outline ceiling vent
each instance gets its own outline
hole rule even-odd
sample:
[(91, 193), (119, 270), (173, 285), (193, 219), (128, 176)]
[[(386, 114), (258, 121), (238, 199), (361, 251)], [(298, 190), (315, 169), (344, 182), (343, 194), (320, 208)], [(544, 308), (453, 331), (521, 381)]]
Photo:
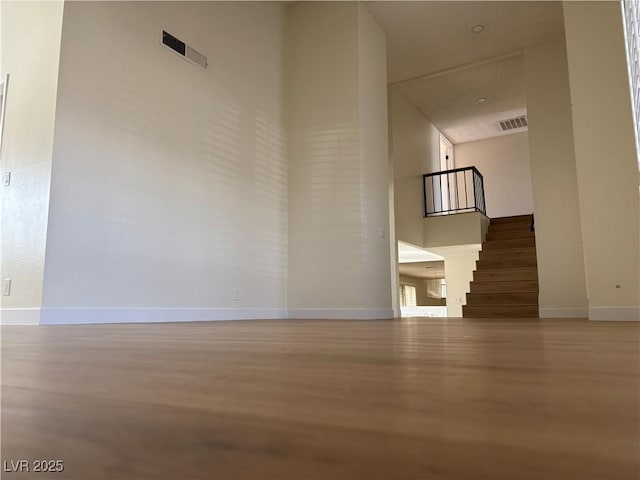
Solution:
[(506, 131), (516, 129), (528, 127), (527, 116), (523, 116), (504, 120), (498, 122), (499, 126), (501, 127), (502, 131)]
[(162, 33), (162, 45), (170, 49), (183, 58), (188, 61), (207, 69), (207, 57), (202, 54), (176, 37), (163, 30)]

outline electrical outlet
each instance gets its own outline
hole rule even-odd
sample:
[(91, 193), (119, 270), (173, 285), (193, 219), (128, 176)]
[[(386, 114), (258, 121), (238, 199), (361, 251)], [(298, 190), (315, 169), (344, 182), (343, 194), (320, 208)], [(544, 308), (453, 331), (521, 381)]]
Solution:
[(386, 232), (384, 228), (385, 227), (378, 227), (378, 234), (379, 238), (384, 239), (386, 236)]
[(4, 175), (4, 186), (10, 186), (11, 180), (11, 173), (10, 171), (6, 171)]
[(233, 301), (239, 301), (240, 299), (240, 291), (238, 288), (234, 288), (233, 293)]
[(11, 292), (11, 284), (12, 280), (10, 279), (4, 279), (3, 282), (3, 296), (9, 296)]

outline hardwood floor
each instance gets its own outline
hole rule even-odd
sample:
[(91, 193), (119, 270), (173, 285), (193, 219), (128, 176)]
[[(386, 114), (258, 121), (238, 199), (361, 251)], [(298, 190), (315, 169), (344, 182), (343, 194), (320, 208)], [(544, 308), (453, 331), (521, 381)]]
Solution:
[(176, 324), (2, 327), (2, 460), (63, 460), (63, 473), (4, 473), (2, 479), (50, 478), (65, 479), (359, 479), (639, 479), (639, 324), (627, 323), (550, 320), (405, 319), (389, 321), (246, 321)]

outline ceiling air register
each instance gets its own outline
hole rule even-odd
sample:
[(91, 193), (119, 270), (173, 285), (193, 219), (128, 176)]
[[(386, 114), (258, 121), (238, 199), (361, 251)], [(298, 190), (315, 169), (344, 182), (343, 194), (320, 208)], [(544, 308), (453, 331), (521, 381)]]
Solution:
[(207, 69), (207, 57), (202, 54), (198, 51), (176, 37), (164, 30), (162, 32), (162, 45), (170, 49), (183, 58), (188, 61)]
[(510, 119), (506, 119), (498, 122), (499, 125), (502, 131), (506, 131), (514, 129), (523, 128), (528, 127), (527, 116), (523, 116)]

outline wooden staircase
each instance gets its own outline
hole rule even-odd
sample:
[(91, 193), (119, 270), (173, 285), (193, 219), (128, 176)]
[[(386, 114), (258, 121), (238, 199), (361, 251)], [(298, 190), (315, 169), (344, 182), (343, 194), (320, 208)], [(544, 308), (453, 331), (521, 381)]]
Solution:
[(486, 241), (483, 243), (470, 286), (470, 292), (466, 295), (467, 305), (463, 306), (463, 318), (538, 317), (538, 281), (536, 257), (535, 236), (531, 229), (532, 215), (519, 216), (491, 219)]

